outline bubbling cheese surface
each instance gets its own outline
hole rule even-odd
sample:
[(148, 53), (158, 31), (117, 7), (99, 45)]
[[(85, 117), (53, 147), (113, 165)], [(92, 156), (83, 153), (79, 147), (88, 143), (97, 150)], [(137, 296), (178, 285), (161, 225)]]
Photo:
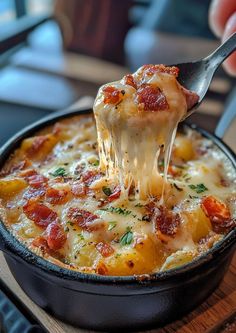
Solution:
[(136, 192), (136, 197), (143, 200), (149, 196), (161, 196), (166, 179), (161, 176), (158, 170), (158, 161), (161, 151), (165, 151), (165, 176), (169, 163), (170, 155), (178, 124), (186, 114), (187, 110), (186, 96), (183, 89), (176, 79), (178, 73), (177, 68), (160, 66), (148, 65), (150, 66), (143, 66), (132, 75), (128, 75), (121, 80), (106, 85), (100, 88), (94, 106), (94, 111), (97, 128), (100, 163), (101, 169), (105, 171), (108, 178), (112, 179), (117, 178), (121, 184), (122, 192), (134, 185)]

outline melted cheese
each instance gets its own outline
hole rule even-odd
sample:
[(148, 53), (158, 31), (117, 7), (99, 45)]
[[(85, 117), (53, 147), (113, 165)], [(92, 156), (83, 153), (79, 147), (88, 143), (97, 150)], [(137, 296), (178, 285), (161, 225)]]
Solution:
[(142, 75), (143, 68), (140, 68), (133, 76), (135, 80), (141, 80), (140, 75), (142, 78), (142, 84), (148, 84), (161, 90), (166, 98), (169, 108), (158, 112), (150, 110), (142, 110), (137, 103), (136, 89), (129, 85), (125, 84), (124, 79), (120, 81), (114, 82), (109, 85), (123, 92), (124, 96), (118, 106), (104, 103), (104, 89), (107, 85), (100, 88), (94, 106), (94, 112), (97, 126), (100, 163), (100, 167), (105, 171), (108, 178), (114, 179), (118, 179), (123, 189), (129, 189), (131, 185), (135, 186), (137, 199), (144, 199), (150, 196), (161, 196), (163, 189), (163, 181), (166, 182), (166, 175), (163, 179), (158, 170), (158, 160), (161, 149), (165, 151), (165, 176), (167, 171), (172, 147), (176, 132), (177, 125), (187, 112), (187, 108), (186, 99), (181, 87), (174, 76), (166, 73), (155, 73), (151, 76), (146, 75)]

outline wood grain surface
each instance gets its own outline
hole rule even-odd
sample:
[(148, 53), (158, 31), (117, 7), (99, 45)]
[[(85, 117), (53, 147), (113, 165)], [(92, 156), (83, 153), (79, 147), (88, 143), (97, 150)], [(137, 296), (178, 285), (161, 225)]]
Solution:
[[(201, 305), (188, 315), (173, 323), (162, 328), (146, 331), (146, 333), (217, 333), (221, 332), (234, 333), (236, 332), (236, 253), (229, 268), (229, 269), (220, 285), (214, 293)], [(0, 255), (0, 277), (8, 286), (43, 324), (50, 333), (73, 333), (92, 332), (73, 327), (58, 320), (49, 315), (30, 300), (26, 294), (21, 289), (13, 277), (9, 270), (2, 253)]]

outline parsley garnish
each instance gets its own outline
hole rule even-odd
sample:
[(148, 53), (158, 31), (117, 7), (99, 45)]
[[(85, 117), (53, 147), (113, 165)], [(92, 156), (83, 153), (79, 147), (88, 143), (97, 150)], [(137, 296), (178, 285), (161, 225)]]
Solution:
[(109, 224), (108, 227), (108, 231), (110, 231), (116, 227), (117, 223), (116, 221), (112, 221), (107, 223)]
[(123, 235), (120, 239), (120, 243), (122, 246), (129, 245), (132, 243), (133, 239), (133, 233), (128, 226), (126, 233), (124, 234)]
[(111, 207), (101, 209), (99, 210), (106, 211), (113, 213), (116, 213), (121, 215), (125, 215), (126, 216), (132, 213), (132, 212), (124, 208), (124, 209), (120, 207), (116, 207), (110, 206)]
[(201, 193), (208, 190), (208, 188), (202, 183), (198, 183), (200, 184), (194, 185), (195, 184), (188, 185), (190, 189), (194, 190), (196, 193)]
[(112, 193), (111, 189), (109, 187), (105, 186), (103, 186), (102, 189), (103, 193), (107, 196), (110, 196)]
[(79, 236), (81, 240), (84, 240), (84, 236), (82, 233), (78, 234), (78, 236)]
[(134, 206), (137, 207), (145, 207), (140, 203), (138, 203)]
[(66, 171), (63, 167), (59, 167), (59, 168), (54, 171), (55, 172), (53, 172), (49, 174), (55, 177), (61, 176), (63, 177), (67, 175)]
[(97, 166), (99, 165), (99, 160), (97, 160), (91, 164), (96, 167)]

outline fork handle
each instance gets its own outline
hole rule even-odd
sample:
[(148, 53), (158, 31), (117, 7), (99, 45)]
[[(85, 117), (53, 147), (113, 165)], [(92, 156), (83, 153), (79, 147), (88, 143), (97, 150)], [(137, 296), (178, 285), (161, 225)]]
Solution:
[(212, 69), (216, 70), (223, 61), (232, 53), (236, 50), (236, 32), (235, 32), (221, 45), (212, 53), (204, 59), (208, 65), (209, 64), (212, 68)]

